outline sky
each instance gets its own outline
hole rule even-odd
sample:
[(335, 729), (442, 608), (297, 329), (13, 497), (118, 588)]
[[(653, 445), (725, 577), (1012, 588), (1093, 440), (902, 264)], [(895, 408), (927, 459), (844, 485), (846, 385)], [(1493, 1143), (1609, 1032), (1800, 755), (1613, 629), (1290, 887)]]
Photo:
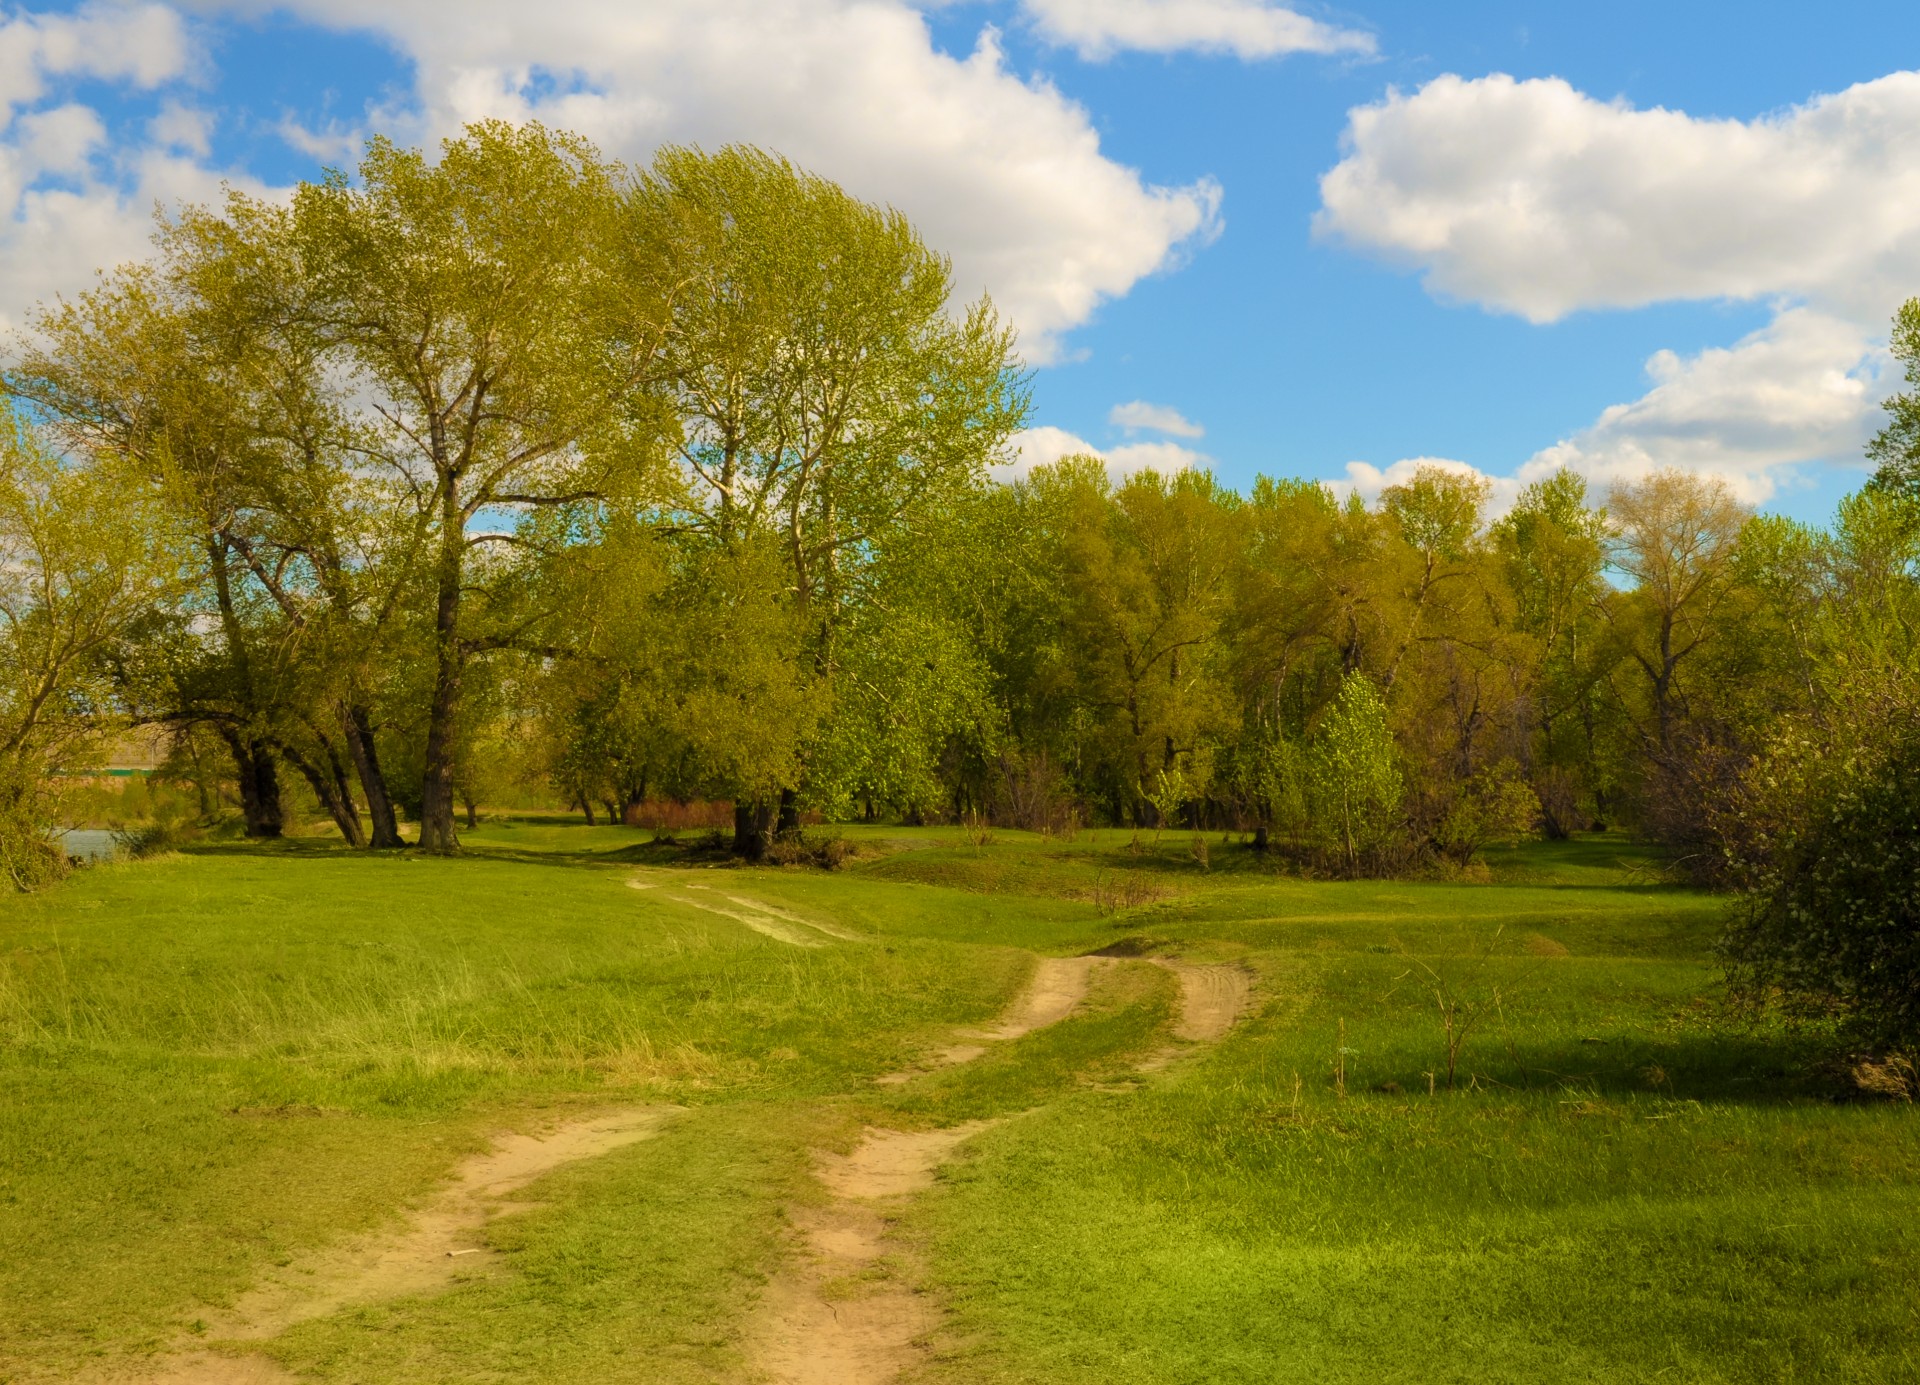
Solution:
[(0, 8), (0, 325), (20, 327), (37, 301), (84, 289), (97, 269), (144, 253), (154, 207), (217, 200), (223, 182), (269, 196), (352, 160), (369, 133), (430, 145), (477, 117), (536, 118), (589, 135), (608, 155), (640, 162), (660, 143), (758, 143), (906, 213), (952, 262), (961, 295), (988, 293), (1017, 327), (1033, 376), (1034, 414), (1002, 476), (1072, 451), (1099, 451), (1113, 471), (1201, 465), (1240, 489), (1260, 474), (1317, 478), (1372, 496), (1425, 461), (1484, 473), (1498, 503), (1565, 465), (1604, 489), (1665, 465), (1716, 474), (1750, 503), (1818, 522), (1867, 475), (1861, 452), (1900, 376), (1885, 350), (1888, 322), (1920, 278), (1920, 4), (1554, 4), (1357, 0), (1335, 7), (1253, 0), (469, 0), (179, 0)]

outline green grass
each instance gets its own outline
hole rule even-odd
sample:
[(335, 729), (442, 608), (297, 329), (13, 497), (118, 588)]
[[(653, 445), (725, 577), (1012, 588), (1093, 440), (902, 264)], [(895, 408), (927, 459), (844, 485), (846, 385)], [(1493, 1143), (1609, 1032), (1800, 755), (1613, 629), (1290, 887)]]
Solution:
[[(1710, 954), (1720, 902), (1667, 883), (1655, 864), (1615, 836), (1490, 853), (1488, 883), (1299, 881), (1214, 837), (1204, 869), (1188, 837), (1089, 832), (1066, 844), (1006, 831), (977, 846), (952, 829), (845, 828), (862, 855), (843, 873), (725, 869), (627, 830), (529, 820), (482, 829), (458, 861), (368, 857), (306, 841), (264, 850), (231, 845), (87, 872), (50, 894), (0, 904), (0, 1380), (52, 1380), (158, 1348), (275, 1263), (397, 1215), (493, 1130), (569, 1108), (670, 1100), (690, 1109), (658, 1138), (553, 1174), (533, 1191), (546, 1206), (492, 1225), (507, 1268), (440, 1296), (353, 1310), (294, 1329), (271, 1350), (316, 1380), (746, 1380), (741, 1344), (757, 1290), (785, 1255), (781, 1208), (808, 1195), (810, 1149), (846, 1146), (862, 1123), (923, 1125), (1002, 1116), (906, 1223), (953, 1315), (925, 1374), (936, 1381), (1896, 1381), (1920, 1379), (1920, 1130), (1911, 1107), (1848, 1101), (1813, 1040), (1724, 1018)], [(1259, 1012), (1217, 1048), (1142, 1077), (1131, 1066), (1166, 1042), (1173, 978), (1140, 960), (1115, 964), (1074, 1018), (901, 1089), (870, 1083), (1005, 1003), (1035, 952), (1063, 955), (1113, 948), (1247, 964), (1260, 977)], [(870, 940), (801, 950), (627, 881), (638, 865), (843, 923)], [(1448, 1092), (1438, 988), (1478, 1015)]]

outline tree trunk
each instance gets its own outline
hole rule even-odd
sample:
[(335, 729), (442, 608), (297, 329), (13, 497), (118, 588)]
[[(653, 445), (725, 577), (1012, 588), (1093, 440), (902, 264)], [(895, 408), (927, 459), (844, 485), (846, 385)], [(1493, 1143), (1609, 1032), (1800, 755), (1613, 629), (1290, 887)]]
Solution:
[(216, 730), (228, 747), (235, 764), (243, 817), (245, 836), (254, 839), (275, 839), (283, 835), (284, 813), (276, 768), (270, 746), (257, 738), (244, 737), (235, 727), (216, 722)]
[(774, 815), (773, 806), (762, 801), (749, 802), (737, 802), (735, 806), (735, 827), (733, 853), (751, 861), (762, 861), (767, 854), (768, 838)]
[(364, 831), (347, 786), (343, 768), (329, 750), (329, 758), (333, 760), (331, 775), (304, 755), (290, 747), (280, 743), (278, 750), (307, 779), (317, 798), (341, 832), (348, 845), (358, 848), (365, 845)]
[(368, 845), (374, 849), (393, 849), (404, 845), (398, 829), (394, 805), (379, 762), (368, 708), (355, 704), (346, 709), (343, 729), (371, 820), (371, 833)]
[(590, 798), (584, 793), (577, 798), (576, 802), (584, 814), (587, 826), (592, 827), (596, 826), (596, 818)]
[(459, 618), (466, 535), (455, 475), (443, 473), (440, 495), (442, 508), (435, 622), (436, 670), (428, 721), (421, 800), (420, 849), (437, 854), (452, 854), (460, 849), (454, 823), (455, 724), (466, 652), (460, 640)]
[(799, 831), (799, 825), (796, 791), (790, 788), (782, 789), (779, 799), (776, 833), (782, 835)]

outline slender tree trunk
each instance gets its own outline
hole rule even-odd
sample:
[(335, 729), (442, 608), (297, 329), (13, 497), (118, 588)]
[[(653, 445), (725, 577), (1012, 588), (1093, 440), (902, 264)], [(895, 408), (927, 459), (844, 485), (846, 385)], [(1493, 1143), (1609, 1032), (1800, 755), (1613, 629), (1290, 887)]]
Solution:
[(590, 798), (583, 792), (576, 800), (576, 804), (583, 812), (587, 826), (592, 827), (597, 825), (595, 813)]
[(436, 671), (429, 713), (421, 800), (420, 849), (437, 854), (452, 854), (459, 849), (454, 818), (455, 727), (465, 655), (459, 639), (459, 610), (465, 538), (463, 520), (453, 478), (443, 481), (442, 524), (436, 615)]
[(360, 847), (365, 845), (365, 835), (356, 808), (348, 791), (343, 768), (328, 748), (332, 774), (293, 748), (282, 744), (278, 748), (282, 756), (306, 778), (315, 794), (350, 846)]
[(779, 799), (776, 829), (777, 834), (785, 834), (798, 831), (799, 825), (796, 791), (791, 788), (782, 789)]
[(371, 835), (367, 844), (374, 849), (393, 849), (404, 845), (398, 829), (396, 812), (379, 760), (369, 712), (364, 705), (353, 704), (346, 709), (343, 728), (349, 751), (366, 802), (371, 823)]

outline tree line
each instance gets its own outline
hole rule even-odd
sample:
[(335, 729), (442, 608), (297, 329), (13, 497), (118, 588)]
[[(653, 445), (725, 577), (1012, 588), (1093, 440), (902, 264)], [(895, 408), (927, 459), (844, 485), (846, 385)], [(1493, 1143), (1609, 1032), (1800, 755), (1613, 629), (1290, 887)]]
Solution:
[(1663, 470), (1596, 495), (1567, 471), (1532, 484), (1498, 516), (1479, 478), (1430, 466), (1368, 503), (1309, 482), (1262, 478), (1244, 495), (1198, 471), (1113, 478), (1096, 458), (1070, 458), (1005, 485), (989, 480), (1030, 408), (1013, 334), (988, 301), (956, 305), (950, 267), (903, 218), (754, 148), (664, 149), (643, 169), (610, 164), (580, 138), (531, 125), (478, 124), (431, 157), (376, 138), (354, 172), (303, 185), (284, 204), (239, 195), (162, 218), (152, 256), (38, 312), (5, 373), (0, 766), (0, 845), (16, 883), (54, 872), (52, 778), (129, 723), (163, 729), (178, 757), (221, 766), (250, 836), (279, 834), (297, 781), (354, 846), (394, 848), (409, 817), (424, 851), (457, 850), (459, 822), (510, 767), (535, 768), (566, 800), (621, 816), (648, 798), (731, 802), (736, 852), (758, 858), (803, 815), (1001, 822), (1061, 833), (1089, 824), (1241, 832), (1251, 848), (1323, 874), (1458, 869), (1491, 839), (1624, 825), (1669, 846), (1682, 866), (1755, 900), (1734, 954), (1754, 988), (1832, 995), (1837, 982), (1782, 949), (1820, 821), (1910, 822), (1920, 502), (1920, 303), (1902, 310), (1893, 344), (1910, 378), (1872, 452), (1880, 469), (1824, 529), (1751, 512), (1714, 479)]

